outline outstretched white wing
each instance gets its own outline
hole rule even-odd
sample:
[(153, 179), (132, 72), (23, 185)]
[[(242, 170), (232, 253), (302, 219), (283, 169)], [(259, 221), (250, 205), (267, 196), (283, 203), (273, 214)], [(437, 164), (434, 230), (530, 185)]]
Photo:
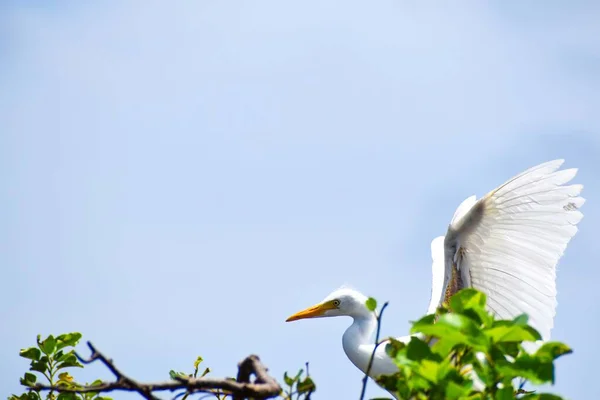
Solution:
[(583, 185), (565, 185), (576, 175), (577, 169), (558, 170), (564, 160), (555, 160), (535, 166), (514, 177), (479, 200), (472, 196), (465, 200), (456, 211), (443, 242), (440, 236), (432, 241), (433, 275), (432, 296), (428, 312), (433, 312), (444, 298), (462, 287), (473, 287), (487, 294), (489, 310), (502, 319), (513, 318), (522, 313), (527, 313), (531, 325), (538, 329), (544, 341), (549, 339), (556, 308), (556, 266), (568, 243), (577, 231), (577, 225), (583, 216), (579, 210), (585, 200), (579, 196)]
[(427, 314), (431, 314), (435, 313), (437, 308), (441, 302), (443, 297), (444, 273), (445, 269), (444, 260), (444, 236), (437, 236), (431, 243), (432, 269), (432, 285), (431, 298), (427, 313)]

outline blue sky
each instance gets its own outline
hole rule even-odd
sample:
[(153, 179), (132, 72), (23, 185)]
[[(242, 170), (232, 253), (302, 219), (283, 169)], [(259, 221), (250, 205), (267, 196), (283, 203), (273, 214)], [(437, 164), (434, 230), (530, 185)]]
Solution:
[[(258, 353), (276, 377), (309, 363), (318, 385), (317, 400), (358, 397), (361, 375), (344, 356), (340, 338), (349, 320), (333, 319), (284, 323), (285, 318), (345, 283), (389, 303), (383, 334), (400, 336), (426, 311), (430, 292), (430, 240), (444, 232), (458, 204), (471, 194), (481, 195), (527, 167), (555, 158), (566, 158), (566, 166), (581, 168), (576, 181), (585, 185), (585, 217), (560, 264), (558, 275), (558, 312), (552, 338), (572, 344), (575, 353), (559, 361), (555, 391), (573, 399), (600, 397), (598, 385), (585, 385), (596, 378), (600, 324), (592, 307), (600, 301), (596, 226), (600, 223), (600, 27), (598, 2), (463, 2), (456, 4), (413, 2), (306, 1), (300, 2), (207, 0), (199, 2), (18, 2), (0, 4), (0, 162), (2, 197), (0, 236), (0, 318), (0, 386), (5, 395), (21, 390), (17, 380), (28, 364), (16, 354), (41, 334), (79, 330), (132, 376), (147, 381), (167, 379), (169, 369), (187, 369), (198, 354), (203, 356), (216, 375), (234, 375), (236, 363), (250, 353)], [(78, 376), (84, 379), (111, 376), (100, 366), (92, 366)], [(383, 394), (371, 384), (370, 396)]]

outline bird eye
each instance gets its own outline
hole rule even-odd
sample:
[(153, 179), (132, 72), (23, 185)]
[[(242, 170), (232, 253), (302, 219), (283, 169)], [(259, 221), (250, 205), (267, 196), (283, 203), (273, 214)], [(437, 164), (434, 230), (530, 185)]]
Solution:
[(340, 305), (340, 301), (336, 299), (336, 300), (333, 301), (333, 305), (337, 307)]

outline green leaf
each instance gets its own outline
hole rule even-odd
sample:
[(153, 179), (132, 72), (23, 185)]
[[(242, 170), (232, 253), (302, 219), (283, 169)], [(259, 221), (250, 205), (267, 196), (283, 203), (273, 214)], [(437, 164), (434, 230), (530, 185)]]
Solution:
[(43, 352), (47, 355), (52, 355), (55, 351), (57, 342), (53, 335), (49, 335), (44, 341), (38, 343), (39, 346), (42, 351)]
[(30, 370), (35, 371), (37, 371), (43, 373), (47, 371), (48, 369), (48, 358), (45, 356), (38, 361), (32, 361), (31, 363)]
[(467, 309), (484, 309), (486, 302), (486, 295), (472, 288), (466, 288), (461, 290), (452, 296), (450, 300), (450, 308), (455, 312), (461, 312)]
[(412, 337), (410, 341), (407, 346), (406, 353), (407, 358), (411, 360), (418, 361), (425, 359), (436, 360), (440, 360), (439, 356), (435, 356), (432, 352), (430, 347), (423, 341), (416, 337)]
[(410, 333), (415, 333), (420, 332), (426, 335), (430, 335), (435, 337), (442, 338), (459, 343), (469, 344), (480, 350), (487, 348), (489, 341), (480, 329), (471, 319), (459, 314), (450, 313), (439, 316), (438, 320), (433, 325), (427, 321), (424, 323), (417, 322), (413, 326)]
[(539, 333), (529, 326), (515, 325), (501, 325), (485, 330), (485, 334), (495, 343), (511, 342), (534, 341), (542, 339)]
[(471, 390), (472, 385), (468, 382), (461, 384), (457, 383), (453, 381), (449, 381), (446, 387), (445, 394), (445, 400), (457, 400), (462, 398), (468, 394)]
[(201, 377), (201, 378), (205, 376), (209, 373), (211, 372), (210, 368), (208, 367), (207, 366), (203, 372), (200, 377)]
[(485, 306), (486, 304), (486, 295), (472, 288), (466, 288), (453, 295), (450, 300), (450, 307), (454, 313), (458, 313), (467, 316), (478, 324), (486, 327), (491, 325), (493, 321), (493, 317), (488, 312)]
[(416, 329), (414, 328), (417, 326), (421, 327), (423, 326), (434, 325), (436, 316), (435, 314), (429, 314), (416, 321), (417, 322), (412, 322), (412, 327), (411, 332), (414, 331), (413, 333), (417, 333)]
[(535, 357), (543, 361), (551, 362), (563, 355), (572, 353), (572, 350), (565, 344), (558, 342), (546, 342), (535, 352)]
[(563, 397), (557, 395), (545, 393), (541, 393), (539, 394), (529, 394), (524, 396), (519, 399), (523, 400), (563, 400)]
[(297, 392), (300, 394), (308, 392), (313, 392), (316, 390), (316, 386), (310, 377), (307, 377), (303, 380), (298, 382), (297, 387)]
[(515, 399), (514, 394), (514, 389), (511, 384), (500, 389), (496, 392), (496, 395), (495, 400), (513, 400)]
[(537, 385), (545, 383), (554, 383), (554, 367), (552, 362), (544, 362), (526, 353), (521, 355), (512, 363), (496, 363), (496, 369), (506, 377), (512, 378), (521, 377), (526, 379)]
[(392, 358), (395, 358), (399, 351), (406, 347), (405, 343), (393, 338), (389, 338), (388, 341), (385, 346), (385, 350), (387, 355)]
[(56, 345), (56, 349), (59, 350), (65, 347), (69, 346), (73, 347), (77, 345), (79, 341), (82, 337), (82, 334), (78, 332), (71, 332), (73, 333), (62, 334), (58, 336), (57, 336), (56, 340), (57, 344)]
[(521, 314), (512, 320), (513, 324), (515, 325), (524, 326), (528, 325), (528, 322), (529, 318), (527, 314)]
[(304, 371), (302, 370), (304, 369), (300, 369), (297, 373), (294, 379), (294, 381), (299, 381), (300, 378)]
[(37, 379), (36, 375), (28, 372), (27, 371), (24, 375), (24, 377), (20, 379), (20, 383), (25, 386), (31, 386), (35, 384)]
[(60, 351), (59, 351), (55, 354), (54, 359), (56, 362), (60, 362), (65, 361), (65, 360), (74, 356), (76, 358), (74, 349), (64, 354), (62, 350)]
[(288, 386), (292, 387), (294, 383), (294, 379), (288, 376), (287, 372), (284, 372), (284, 381)]
[(20, 350), (19, 355), (22, 357), (33, 360), (37, 360), (36, 361), (40, 359), (41, 353), (39, 349), (34, 347), (30, 347), (30, 348)]
[(433, 361), (427, 360), (422, 360), (418, 369), (419, 375), (426, 379), (434, 384), (438, 383), (439, 365), (438, 363)]
[(375, 311), (375, 310), (377, 307), (377, 302), (374, 298), (370, 297), (369, 297), (366, 302), (366, 307), (371, 311)]
[(174, 380), (179, 380), (183, 377), (184, 378), (188, 378), (187, 374), (186, 374), (182, 372), (177, 372), (173, 370), (170, 370), (169, 373), (170, 378)]
[(75, 380), (74, 379), (68, 372), (62, 372), (64, 373), (60, 373), (58, 377), (59, 379), (59, 381), (63, 381), (67, 383), (71, 383)]
[(78, 367), (83, 368), (83, 365), (78, 361), (76, 356), (75, 356), (74, 352), (69, 353), (63, 357), (63, 361), (57, 364), (57, 370), (64, 368), (71, 367)]

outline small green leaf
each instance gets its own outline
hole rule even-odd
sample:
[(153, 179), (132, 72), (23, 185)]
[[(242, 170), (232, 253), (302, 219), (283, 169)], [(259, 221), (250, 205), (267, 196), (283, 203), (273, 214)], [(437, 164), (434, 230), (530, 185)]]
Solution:
[(545, 393), (542, 393), (538, 394), (532, 394), (524, 395), (526, 396), (519, 398), (522, 400), (563, 400), (563, 397), (557, 395)]
[(377, 307), (377, 302), (374, 298), (370, 297), (369, 297), (366, 302), (366, 306), (369, 311), (375, 311), (375, 310)]
[(294, 379), (288, 376), (287, 372), (288, 371), (284, 372), (284, 381), (286, 385), (292, 387), (294, 382)]
[(205, 376), (209, 373), (211, 372), (210, 368), (208, 367), (207, 366), (203, 372), (200, 377), (204, 377)]
[(417, 326), (421, 327), (425, 326), (434, 325), (435, 323), (436, 315), (434, 314), (429, 314), (416, 321), (417, 322), (412, 321), (412, 327), (411, 332), (416, 331), (412, 333), (416, 333), (417, 331), (415, 327)]
[(74, 378), (67, 372), (62, 372), (64, 373), (60, 373), (59, 376), (58, 375), (60, 381), (64, 381), (68, 383), (72, 383), (74, 380)]
[(551, 362), (563, 355), (572, 353), (572, 350), (566, 345), (562, 343), (558, 342), (546, 342), (535, 352), (535, 357), (543, 361)]
[(46, 356), (45, 356), (40, 359), (40, 361), (32, 361), (31, 363), (30, 370), (35, 371), (41, 372), (42, 373), (46, 372), (48, 368), (48, 364), (47, 362), (48, 360)]
[(389, 338), (385, 346), (385, 350), (387, 355), (392, 358), (395, 358), (399, 351), (403, 349), (406, 345), (405, 343), (397, 340), (393, 338)]
[(534, 384), (554, 383), (554, 367), (552, 362), (544, 362), (534, 356), (524, 353), (519, 356), (513, 363), (496, 363), (496, 369), (506, 377), (515, 378), (520, 377), (530, 381)]
[(35, 384), (37, 379), (36, 375), (28, 372), (27, 371), (24, 375), (24, 377), (20, 379), (20, 383), (25, 386), (31, 386)]
[(489, 341), (480, 329), (471, 319), (459, 314), (450, 313), (441, 315), (436, 322), (432, 324), (427, 321), (424, 323), (417, 322), (413, 326), (410, 333), (416, 333), (420, 332), (426, 335), (430, 335), (435, 337), (442, 338), (459, 343), (469, 344), (479, 350), (483, 350), (489, 345)]
[(440, 360), (439, 356), (434, 356), (432, 352), (430, 347), (423, 341), (416, 337), (412, 337), (410, 341), (407, 346), (406, 353), (407, 358), (414, 361), (420, 361), (426, 359), (435, 360), (433, 359)]
[(63, 357), (63, 361), (57, 364), (57, 370), (60, 369), (70, 367), (78, 367), (83, 368), (83, 365), (78, 361), (76, 355), (73, 353), (75, 352), (71, 352), (69, 353)]
[(316, 390), (316, 386), (310, 377), (307, 377), (303, 380), (298, 382), (297, 387), (297, 392), (300, 394), (308, 392), (313, 392)]
[(529, 318), (527, 314), (521, 314), (512, 320), (513, 324), (515, 325), (522, 326), (526, 326), (528, 323)]
[(203, 362), (203, 358), (200, 356), (199, 355), (194, 363), (194, 368), (197, 369), (198, 369), (199, 365)]
[(450, 300), (450, 308), (455, 312), (461, 312), (467, 309), (480, 308), (484, 309), (486, 302), (486, 295), (472, 288), (466, 288), (461, 290), (452, 296)]
[(178, 380), (182, 378), (187, 378), (187, 376), (185, 373), (181, 372), (177, 372), (173, 370), (170, 370), (169, 372), (169, 376), (174, 380)]
[(471, 390), (471, 386), (468, 382), (461, 384), (453, 381), (449, 381), (446, 387), (445, 394), (445, 400), (457, 400), (462, 398), (468, 394)]
[(42, 351), (43, 352), (47, 355), (52, 355), (55, 351), (57, 342), (53, 335), (49, 335), (44, 341), (40, 342), (39, 341), (39, 346)]
[(33, 360), (37, 360), (36, 361), (40, 359), (41, 353), (39, 349), (34, 347), (30, 347), (30, 348), (20, 350), (19, 355), (22, 357)]
[(77, 345), (79, 341), (82, 338), (82, 334), (78, 332), (71, 332), (73, 333), (62, 334), (58, 336), (57, 335), (56, 342), (57, 342), (56, 349), (59, 350), (63, 348), (68, 346), (73, 347)]
[(304, 369), (300, 369), (297, 373), (294, 379), (295, 382), (299, 380), (304, 371), (302, 370)]
[(486, 330), (485, 333), (492, 341), (496, 343), (511, 342), (534, 341), (541, 339), (539, 333), (529, 326), (515, 325), (501, 325)]
[(424, 359), (422, 360), (418, 369), (418, 372), (420, 376), (426, 379), (430, 382), (434, 384), (438, 384), (439, 363), (432, 361)]

